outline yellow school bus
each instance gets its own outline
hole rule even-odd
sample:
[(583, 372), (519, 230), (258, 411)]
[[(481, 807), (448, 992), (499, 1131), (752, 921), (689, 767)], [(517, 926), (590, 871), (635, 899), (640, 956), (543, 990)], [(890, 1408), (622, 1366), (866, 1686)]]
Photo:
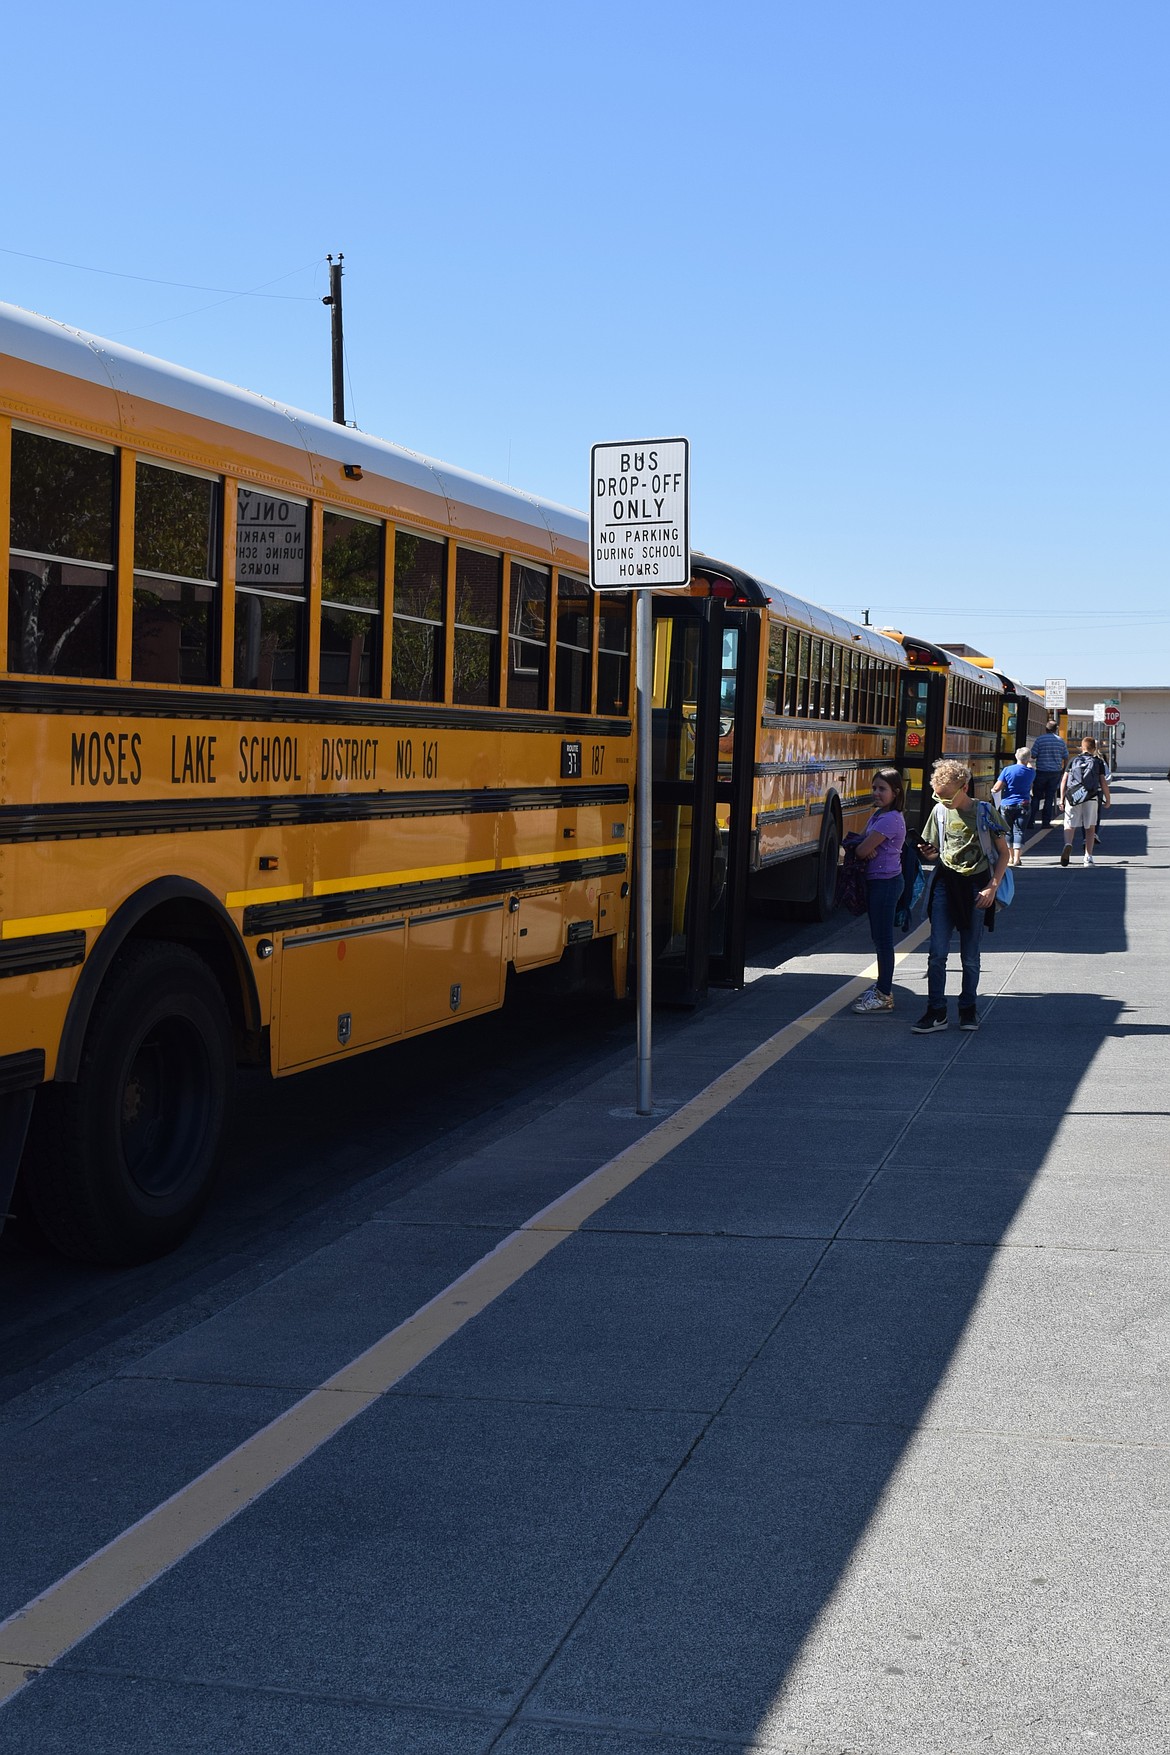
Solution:
[(944, 756), (962, 761), (972, 772), (972, 795), (988, 800), (992, 783), (1000, 770), (1003, 741), (1005, 683), (995, 671), (975, 664), (947, 648), (892, 630), (885, 630), (904, 647), (908, 668), (903, 678), (897, 761), (906, 779), (906, 817), (913, 831), (922, 827), (933, 805), (929, 774), (933, 761)]
[(140, 1260), (169, 1248), (191, 1227), (214, 1181), (236, 1063), (249, 1060), (284, 1076), (499, 1007), (508, 974), (558, 962), (572, 946), (595, 946), (624, 990), (633, 778), (630, 600), (593, 595), (586, 586), (587, 523), (578, 514), (10, 307), (0, 305), (0, 532), (9, 578), (7, 614), (0, 618), (0, 1203), (5, 1206), (20, 1162), (26, 1203), (46, 1236), (70, 1254), (110, 1262)]
[[(27, 1207), (49, 1240), (74, 1255), (110, 1262), (141, 1260), (173, 1246), (193, 1224), (214, 1182), (236, 1064), (249, 1061), (283, 1077), (498, 1008), (510, 973), (600, 957), (618, 994), (627, 987), (634, 780), (631, 598), (587, 589), (588, 522), (582, 515), (27, 313), (0, 305), (0, 543), (8, 554), (8, 609), (0, 621), (0, 1215), (19, 1169)], [(850, 623), (719, 560), (697, 555), (689, 591), (655, 594), (652, 677), (653, 955), (657, 995), (691, 1005), (710, 983), (742, 980), (748, 895), (786, 899), (821, 918), (832, 909), (839, 842), (867, 818), (872, 768), (901, 761), (919, 801), (935, 754), (968, 753), (986, 781), (1003, 685), (937, 649)]]
[(872, 808), (871, 779), (875, 768), (894, 762), (899, 742), (900, 681), (908, 666), (901, 643), (833, 614), (726, 561), (697, 553), (688, 594), (654, 598), (653, 737), (655, 982), (675, 998), (694, 999), (704, 980), (734, 982), (742, 977), (747, 900), (782, 901), (811, 918), (825, 919), (834, 906), (839, 851), (845, 834), (861, 830)]

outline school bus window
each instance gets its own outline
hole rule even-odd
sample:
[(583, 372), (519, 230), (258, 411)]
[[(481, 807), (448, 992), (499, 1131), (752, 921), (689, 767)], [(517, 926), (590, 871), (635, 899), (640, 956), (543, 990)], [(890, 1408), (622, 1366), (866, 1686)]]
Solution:
[(796, 712), (797, 716), (806, 716), (808, 711), (809, 672), (810, 658), (810, 636), (806, 633), (800, 633), (799, 638), (798, 672), (797, 683)]
[(854, 647), (849, 654), (850, 674), (848, 707), (847, 718), (852, 722), (856, 723), (859, 717), (858, 697), (860, 670), (860, 654)]
[(209, 685), (217, 676), (216, 633), (217, 629), (220, 484), (214, 480), (139, 460), (135, 469), (132, 676), (136, 681)]
[(629, 711), (630, 596), (626, 594), (618, 596), (600, 595), (598, 601), (599, 631), (597, 693), (596, 712), (624, 714)]
[(785, 679), (783, 713), (788, 716), (794, 716), (797, 711), (799, 639), (794, 629), (788, 628), (786, 632), (784, 670)]
[(499, 705), (499, 645), (502, 575), (502, 557), (459, 548), (456, 555), (453, 701), (459, 704), (490, 706)]
[(582, 582), (563, 573), (557, 579), (557, 624), (555, 706), (558, 712), (583, 713), (589, 711), (591, 706), (592, 610), (589, 588)]
[(394, 602), (391, 677), (391, 694), (394, 699), (421, 702), (443, 699), (443, 634), (446, 567), (446, 542), (397, 529), (394, 548)]
[(836, 719), (843, 717), (841, 695), (841, 680), (842, 652), (840, 647), (834, 644), (832, 651), (831, 710), (832, 716)]
[(115, 497), (116, 459), (112, 450), (65, 442), (16, 428), (12, 434), (9, 596), (9, 667), (12, 671), (46, 675), (104, 677), (113, 675)]
[(810, 718), (819, 718), (821, 714), (821, 678), (822, 644), (820, 637), (812, 637), (810, 644), (809, 679), (807, 712)]
[(784, 629), (781, 624), (773, 623), (769, 626), (764, 711), (777, 715), (782, 711), (784, 671)]
[(545, 709), (548, 702), (548, 664), (549, 660), (551, 577), (547, 571), (514, 561), (510, 570), (509, 629), (507, 704), (509, 708)]
[(379, 523), (325, 510), (323, 515), (320, 691), (325, 694), (371, 697), (379, 692), (378, 662), (381, 644), (382, 560), (384, 533)]
[(308, 504), (263, 489), (241, 486), (238, 492), (236, 560), (234, 686), (286, 692), (304, 689), (307, 598), (306, 592)]

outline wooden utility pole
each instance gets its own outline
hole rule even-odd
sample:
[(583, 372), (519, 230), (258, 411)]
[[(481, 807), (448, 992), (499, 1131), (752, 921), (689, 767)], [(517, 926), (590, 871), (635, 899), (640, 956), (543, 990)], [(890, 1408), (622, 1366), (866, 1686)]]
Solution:
[(344, 390), (344, 368), (342, 294), (341, 287), (344, 257), (340, 252), (335, 262), (331, 253), (327, 257), (330, 267), (330, 294), (322, 299), (323, 304), (331, 307), (333, 421), (345, 426)]

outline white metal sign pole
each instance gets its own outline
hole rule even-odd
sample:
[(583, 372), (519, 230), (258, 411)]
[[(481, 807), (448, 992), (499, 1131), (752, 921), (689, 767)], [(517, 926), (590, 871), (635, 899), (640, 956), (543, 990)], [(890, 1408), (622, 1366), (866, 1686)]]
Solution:
[(651, 1012), (652, 903), (652, 807), (651, 800), (653, 647), (651, 591), (643, 587), (636, 593), (637, 751), (636, 807), (637, 832), (638, 1010), (637, 1045), (637, 1114), (652, 1114)]
[(690, 580), (689, 519), (689, 442), (683, 438), (594, 444), (591, 453), (590, 508), (590, 583), (594, 590), (630, 592), (636, 595), (635, 673), (637, 725), (636, 832), (637, 883), (636, 904), (638, 991), (637, 1113), (651, 1114), (652, 797), (653, 645), (652, 589), (688, 588)]

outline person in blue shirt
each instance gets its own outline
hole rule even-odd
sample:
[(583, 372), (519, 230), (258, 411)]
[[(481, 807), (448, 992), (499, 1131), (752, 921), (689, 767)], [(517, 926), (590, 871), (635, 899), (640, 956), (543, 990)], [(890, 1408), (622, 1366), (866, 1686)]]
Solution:
[(1036, 770), (1031, 797), (1031, 810), (1027, 828), (1035, 827), (1037, 819), (1043, 809), (1042, 828), (1051, 828), (1054, 806), (1059, 786), (1068, 761), (1068, 748), (1064, 739), (1059, 736), (1057, 722), (1051, 719), (1045, 726), (1043, 734), (1035, 739), (1032, 746), (1032, 756)]
[(1003, 769), (991, 789), (1010, 834), (1011, 853), (1010, 864), (1016, 867), (1021, 866), (1023, 838), (1030, 821), (1034, 772), (1029, 763), (1031, 752), (1026, 745), (1015, 752), (1015, 762)]

